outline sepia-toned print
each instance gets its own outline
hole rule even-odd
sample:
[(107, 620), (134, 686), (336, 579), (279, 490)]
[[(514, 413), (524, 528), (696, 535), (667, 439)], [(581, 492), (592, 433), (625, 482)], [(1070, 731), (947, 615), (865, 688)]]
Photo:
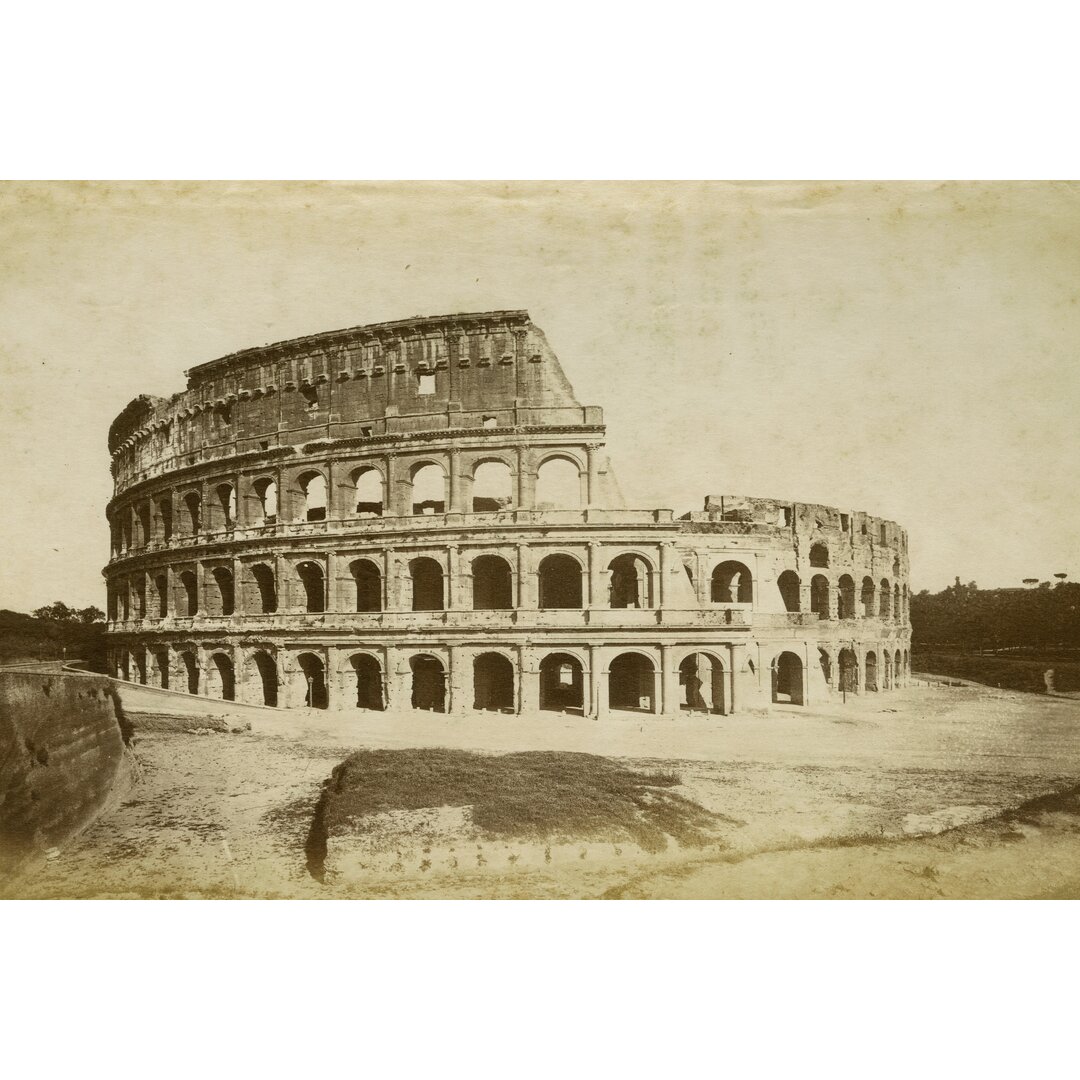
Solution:
[[(1080, 896), (1080, 590), (1065, 561), (1080, 542), (1080, 523), (1060, 480), (1075, 468), (1077, 269), (1059, 254), (1080, 232), (1078, 213), (1049, 217), (1040, 199), (1076, 200), (1073, 185), (485, 184), (352, 185), (8, 185), (0, 225), (28, 254), (13, 254), (9, 317), (22, 304), (9, 378), (26, 386), (4, 444), (24, 443), (72, 504), (70, 526), (41, 531), (34, 497), (12, 501), (0, 635), (0, 895), (11, 898), (1029, 898)], [(84, 336), (111, 370), (58, 359), (72, 430), (27, 404), (43, 378), (25, 358)], [(39, 267), (57, 250), (89, 307), (54, 311)], [(262, 257), (275, 284), (246, 323), (244, 286)], [(242, 335), (257, 323), (305, 329), (262, 344)], [(104, 264), (101, 282), (86, 279), (92, 249)], [(338, 280), (341, 264), (357, 272), (360, 293)], [(234, 343), (209, 361), (199, 350), (217, 340)], [(1019, 346), (1030, 347), (1032, 372), (1016, 369)], [(152, 320), (165, 311), (171, 320), (166, 343)], [(195, 259), (181, 232), (213, 255)]]

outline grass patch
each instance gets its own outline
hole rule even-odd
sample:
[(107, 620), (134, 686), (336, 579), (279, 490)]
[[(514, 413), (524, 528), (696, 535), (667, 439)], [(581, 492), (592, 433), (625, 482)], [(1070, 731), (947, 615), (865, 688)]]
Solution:
[(635, 842), (648, 852), (662, 851), (672, 837), (684, 846), (699, 847), (712, 841), (720, 817), (670, 790), (680, 782), (675, 772), (640, 772), (598, 755), (563, 752), (525, 752), (494, 756), (448, 749), (358, 750), (338, 765), (324, 787), (308, 843), (309, 864), (316, 875), (327, 837), (363, 829), (363, 817), (384, 812), (446, 806), (472, 806), (474, 825), (489, 838), (510, 838), (533, 841), (579, 839)]

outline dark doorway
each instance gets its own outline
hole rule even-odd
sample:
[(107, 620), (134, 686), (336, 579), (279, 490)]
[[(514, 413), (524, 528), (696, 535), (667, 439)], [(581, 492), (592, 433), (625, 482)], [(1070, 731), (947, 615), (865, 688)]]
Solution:
[(321, 658), (313, 654), (301, 654), (298, 658), (300, 673), (305, 685), (304, 705), (309, 708), (320, 709), (328, 709), (328, 690), (326, 680), (324, 663)]
[(253, 655), (252, 660), (261, 688), (262, 704), (267, 706), (276, 707), (278, 703), (278, 682), (276, 665), (274, 659), (265, 652), (259, 651)]
[(439, 562), (429, 557), (421, 557), (411, 560), (409, 565), (412, 588), (412, 611), (444, 610), (443, 572)]
[(511, 569), (505, 559), (494, 555), (484, 555), (475, 559), (472, 564), (473, 606), (474, 610), (505, 610), (513, 607)]
[(583, 669), (581, 662), (573, 655), (562, 653), (554, 653), (543, 658), (540, 665), (540, 710), (548, 711), (584, 714)]
[(566, 554), (559, 553), (546, 556), (539, 564), (539, 608), (558, 609), (580, 609), (582, 605), (582, 568), (574, 558)]
[(803, 660), (795, 653), (786, 650), (778, 656), (774, 664), (773, 677), (773, 702), (800, 705), (804, 704), (803, 683)]
[(613, 658), (609, 668), (609, 704), (610, 708), (652, 713), (656, 711), (655, 694), (655, 670), (651, 661), (638, 653), (626, 653)]
[(356, 683), (356, 704), (357, 708), (380, 711), (384, 710), (384, 702), (381, 665), (375, 657), (369, 654), (356, 654), (350, 660)]
[(475, 657), (473, 667), (474, 695), (474, 708), (478, 710), (513, 712), (515, 702), (514, 667), (510, 660), (498, 653), (486, 653)]
[(722, 665), (713, 657), (704, 653), (695, 653), (686, 657), (679, 665), (679, 680), (681, 691), (680, 707), (683, 711), (721, 714), (725, 713), (724, 672)]
[(441, 660), (427, 653), (410, 658), (410, 666), (412, 674), (412, 687), (411, 704), (414, 709), (441, 712), (445, 712), (445, 673)]

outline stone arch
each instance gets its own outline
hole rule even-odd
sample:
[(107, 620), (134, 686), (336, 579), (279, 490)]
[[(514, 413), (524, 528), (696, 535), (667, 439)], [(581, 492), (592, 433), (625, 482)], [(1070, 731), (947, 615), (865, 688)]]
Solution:
[(353, 513), (361, 517), (380, 517), (384, 514), (385, 498), (383, 476), (379, 469), (371, 465), (362, 465), (351, 472)]
[(547, 654), (539, 662), (539, 709), (545, 711), (583, 715), (585, 710), (584, 691), (584, 664), (579, 657), (570, 652), (561, 651)]
[(876, 607), (876, 588), (873, 579), (868, 575), (862, 579), (860, 598), (863, 617), (870, 618), (875, 615)]
[(803, 705), (805, 701), (804, 688), (804, 667), (802, 657), (790, 650), (785, 650), (775, 657), (771, 666), (772, 672), (772, 702), (777, 703), (786, 703), (796, 705)]
[(428, 556), (422, 556), (411, 559), (408, 565), (412, 595), (412, 611), (425, 611), (444, 610), (445, 605), (443, 568), (437, 560)]
[(296, 564), (296, 571), (298, 578), (304, 589), (305, 610), (309, 613), (323, 613), (326, 608), (326, 588), (325, 573), (321, 563), (313, 560), (305, 560)]
[(904, 666), (902, 653), (899, 649), (895, 651), (894, 664), (894, 685), (899, 685), (904, 675)]
[(183, 496), (182, 501), (185, 511), (188, 536), (196, 536), (202, 531), (201, 496), (197, 491), (189, 491)]
[(609, 591), (609, 607), (614, 609), (625, 608), (653, 608), (652, 569), (651, 562), (642, 555), (635, 552), (624, 552), (610, 561), (608, 568), (610, 574)]
[(845, 573), (839, 578), (837, 587), (838, 597), (837, 613), (839, 619), (855, 619), (855, 583), (851, 575)]
[(726, 666), (720, 656), (708, 650), (699, 650), (688, 653), (680, 660), (678, 666), (680, 693), (679, 710), (689, 712), (704, 712), (712, 714), (723, 714), (727, 712), (726, 693)]
[(583, 566), (577, 558), (565, 552), (555, 552), (547, 555), (540, 561), (538, 568), (538, 577), (539, 607), (543, 609), (579, 609), (583, 607)]
[(892, 615), (895, 620), (899, 621), (902, 617), (901, 596), (900, 586), (897, 582), (893, 587), (893, 610)]
[(225, 482), (218, 485), (215, 489), (216, 502), (215, 511), (223, 529), (230, 530), (234, 528), (236, 517), (236, 493), (232, 484)]
[(296, 667), (293, 678), (297, 692), (295, 700), (302, 701), (305, 708), (324, 709), (328, 708), (329, 698), (325, 661), (321, 655), (311, 651), (303, 651), (296, 655)]
[(866, 653), (865, 666), (865, 677), (864, 686), (866, 691), (871, 692), (875, 692), (879, 690), (878, 681), (878, 660), (876, 650), (870, 650)]
[(820, 575), (814, 575), (811, 581), (811, 611), (823, 619), (830, 619), (830, 586), (827, 576)]
[(506, 559), (498, 555), (484, 554), (477, 557), (471, 562), (473, 610), (506, 610), (513, 608), (512, 570)]
[(825, 543), (819, 542), (812, 544), (809, 550), (809, 566), (816, 568), (829, 568), (829, 552), (828, 547)]
[(192, 570), (184, 570), (179, 574), (179, 579), (186, 603), (186, 616), (190, 617), (198, 614), (199, 604), (197, 576)]
[(261, 613), (266, 614), (277, 613), (278, 603), (274, 568), (266, 563), (256, 563), (251, 566), (250, 570), (258, 590)]
[(753, 580), (751, 572), (745, 564), (736, 560), (725, 560), (714, 567), (711, 576), (711, 589), (710, 596), (713, 603), (753, 603)]
[(164, 618), (169, 614), (168, 593), (168, 579), (167, 574), (157, 574), (154, 579), (154, 584), (157, 601), (157, 613), (159, 618)]
[(223, 566), (212, 567), (211, 573), (216, 589), (214, 596), (212, 609), (209, 613), (214, 615), (231, 616), (235, 609), (235, 591), (233, 575), (231, 569)]
[(271, 525), (276, 523), (278, 515), (278, 490), (276, 480), (272, 477), (262, 476), (253, 481), (252, 488), (257, 498), (261, 517), (261, 525)]
[(200, 689), (200, 670), (195, 655), (188, 651), (183, 651), (178, 654), (178, 660), (182, 668), (186, 684), (186, 693), (191, 694), (198, 694)]
[(471, 510), (475, 513), (487, 513), (504, 511), (513, 508), (513, 471), (510, 465), (500, 458), (485, 458), (476, 462), (472, 472), (472, 489)]
[(652, 713), (656, 713), (656, 667), (654, 658), (637, 651), (624, 651), (613, 658), (608, 665), (608, 705), (613, 709)]
[(840, 650), (837, 660), (839, 683), (838, 689), (855, 694), (858, 690), (858, 669), (859, 665), (857, 655), (853, 649), (847, 647)]
[(798, 574), (791, 570), (785, 570), (778, 577), (777, 584), (786, 612), (799, 612), (801, 608), (801, 582)]
[(411, 708), (442, 713), (446, 711), (446, 673), (442, 660), (436, 655), (429, 653), (420, 653), (410, 657), (409, 662), (411, 673)]
[(297, 477), (297, 483), (303, 495), (304, 504), (302, 520), (310, 521), (321, 521), (327, 519), (327, 486), (325, 474), (318, 470), (306, 470)]
[(579, 509), (583, 503), (581, 487), (584, 470), (580, 462), (572, 456), (564, 452), (548, 454), (538, 463), (536, 475), (535, 502), (536, 509)]
[(890, 617), (891, 588), (888, 579), (882, 577), (880, 585), (880, 595), (879, 614), (882, 619)]
[(259, 649), (252, 653), (248, 660), (248, 666), (250, 670), (250, 682), (260, 689), (261, 704), (271, 707), (277, 707), (279, 699), (278, 674), (276, 659), (265, 650)]
[(357, 708), (383, 712), (385, 706), (382, 666), (380, 660), (370, 652), (358, 652), (349, 656), (348, 663), (355, 689), (355, 704)]
[(382, 612), (382, 575), (380, 567), (372, 559), (360, 558), (349, 563), (349, 570), (355, 586), (355, 611), (360, 612)]
[(445, 467), (440, 462), (422, 461), (413, 464), (409, 470), (410, 484), (410, 514), (415, 515), (445, 514), (447, 497), (446, 493), (447, 479)]
[(818, 646), (818, 654), (819, 666), (826, 685), (831, 685), (832, 663), (828, 649)]
[(486, 711), (512, 712), (515, 708), (515, 668), (513, 662), (499, 652), (487, 651), (474, 656), (473, 665), (474, 709)]
[(208, 659), (207, 668), (207, 683), (206, 692), (207, 696), (228, 701), (235, 701), (235, 676), (232, 658), (228, 654), (221, 652), (212, 652)]

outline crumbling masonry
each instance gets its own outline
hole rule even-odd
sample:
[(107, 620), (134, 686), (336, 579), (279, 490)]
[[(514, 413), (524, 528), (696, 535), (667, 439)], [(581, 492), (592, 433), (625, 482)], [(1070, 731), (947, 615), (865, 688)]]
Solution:
[(818, 505), (732, 496), (708, 496), (704, 510), (675, 520), (670, 510), (627, 510), (605, 454), (602, 409), (580, 404), (545, 338), (523, 310), (406, 320), (326, 333), (233, 354), (189, 370), (187, 390), (169, 399), (138, 397), (112, 423), (109, 440), (116, 491), (107, 509), (113, 553), (107, 568), (110, 661), (117, 676), (181, 691), (280, 707), (579, 713), (726, 713), (769, 704), (803, 705), (842, 692), (887, 691), (909, 677), (908, 536), (895, 522)]

